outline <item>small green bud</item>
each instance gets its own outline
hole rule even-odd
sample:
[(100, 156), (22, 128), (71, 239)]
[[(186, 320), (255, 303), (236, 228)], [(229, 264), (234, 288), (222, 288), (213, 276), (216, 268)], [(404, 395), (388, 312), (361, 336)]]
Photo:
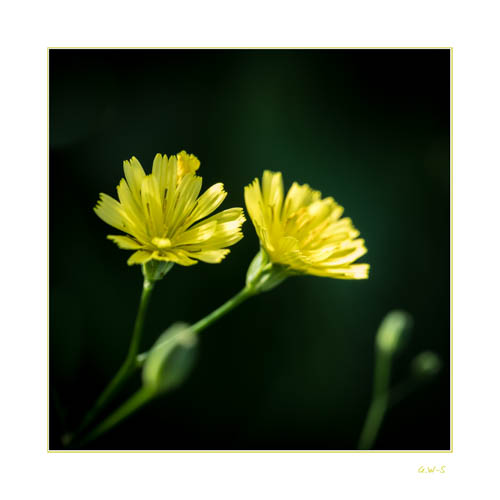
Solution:
[(160, 336), (149, 352), (143, 366), (142, 378), (144, 386), (158, 393), (172, 389), (179, 385), (186, 379), (192, 368), (196, 358), (197, 348), (197, 338), (195, 333), (191, 330), (190, 326), (184, 323), (175, 323)]
[(378, 329), (376, 337), (376, 345), (378, 349), (389, 354), (392, 354), (398, 350), (402, 345), (404, 336), (408, 334), (413, 324), (412, 318), (407, 312), (396, 310), (388, 313), (384, 318)]
[(246, 283), (247, 287), (257, 293), (263, 292), (271, 290), (277, 286), (289, 276), (291, 275), (284, 266), (271, 262), (267, 253), (262, 247), (250, 264), (247, 272)]
[(440, 372), (442, 365), (441, 361), (438, 355), (431, 351), (424, 351), (419, 354), (413, 359), (411, 368), (414, 375), (420, 378), (431, 378), (435, 376)]
[(158, 281), (164, 278), (167, 273), (171, 270), (174, 264), (173, 262), (160, 261), (156, 260), (151, 260), (146, 263), (142, 265), (142, 271), (145, 279), (151, 282)]

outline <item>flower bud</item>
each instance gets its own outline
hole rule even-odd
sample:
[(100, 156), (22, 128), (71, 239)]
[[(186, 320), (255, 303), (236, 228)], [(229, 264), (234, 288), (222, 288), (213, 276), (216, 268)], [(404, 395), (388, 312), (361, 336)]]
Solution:
[(438, 355), (431, 351), (424, 351), (419, 354), (413, 359), (412, 364), (412, 371), (415, 376), (426, 379), (431, 378), (438, 374), (441, 369), (442, 364), (440, 359)]
[(398, 310), (395, 310), (388, 313), (384, 318), (378, 329), (376, 337), (376, 345), (378, 349), (388, 354), (392, 354), (401, 348), (404, 336), (408, 334), (412, 326), (413, 322), (412, 317), (406, 312)]
[(144, 386), (158, 393), (173, 389), (184, 381), (190, 372), (196, 358), (197, 348), (197, 338), (188, 325), (184, 323), (175, 323), (160, 336), (149, 352), (143, 366), (142, 378)]

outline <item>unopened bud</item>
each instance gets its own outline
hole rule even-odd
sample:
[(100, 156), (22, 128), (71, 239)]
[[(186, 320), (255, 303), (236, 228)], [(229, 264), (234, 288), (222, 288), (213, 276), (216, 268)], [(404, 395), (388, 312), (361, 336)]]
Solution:
[(429, 378), (433, 377), (438, 374), (441, 369), (442, 364), (440, 359), (438, 355), (431, 351), (424, 351), (415, 357), (412, 362), (412, 371), (416, 376), (424, 378)]
[(189, 325), (182, 323), (175, 323), (163, 334), (158, 339), (149, 352), (144, 363), (142, 375), (144, 387), (145, 386), (157, 392), (163, 392), (174, 388), (183, 382), (190, 372), (196, 358), (197, 339), (196, 334), (192, 332)]
[(413, 324), (412, 318), (407, 312), (396, 310), (388, 313), (384, 318), (378, 329), (376, 337), (376, 344), (378, 349), (391, 354), (397, 351), (401, 347), (404, 336), (408, 334)]

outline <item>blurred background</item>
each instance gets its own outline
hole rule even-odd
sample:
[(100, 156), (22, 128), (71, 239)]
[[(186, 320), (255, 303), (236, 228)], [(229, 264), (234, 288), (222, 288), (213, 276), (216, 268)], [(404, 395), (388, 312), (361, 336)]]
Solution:
[[(142, 284), (140, 267), (125, 264), (129, 254), (105, 238), (112, 230), (92, 212), (100, 191), (116, 197), (116, 186), (123, 176), (122, 161), (135, 155), (149, 173), (155, 153), (175, 154), (183, 149), (198, 156), (205, 188), (221, 180), (229, 193), (221, 209), (244, 205), (243, 188), (266, 169), (283, 171), (286, 190), (295, 179), (336, 198), (366, 241), (368, 253), (361, 261), (372, 264), (368, 281), (348, 281), (298, 276), (244, 304), (200, 335), (201, 354), (189, 379), (180, 388), (156, 400), (89, 446), (93, 449), (354, 449), (372, 396), (374, 335), (385, 313), (394, 308), (407, 310), (414, 318), (414, 331), (394, 364), (393, 384), (406, 379), (411, 361), (422, 350), (435, 350), (444, 365), (439, 376), (389, 411), (374, 447), (380, 450), (438, 450), (450, 448), (450, 54), (448, 50), (52, 50), (49, 55), (50, 167), (50, 332), (50, 449), (61, 449), (61, 435), (74, 429), (123, 361), (130, 338)], [(248, 265), (259, 247), (251, 221), (244, 223), (245, 237), (220, 265), (199, 264), (188, 268), (177, 266), (156, 286), (145, 326), (143, 349), (148, 349), (162, 331), (175, 321), (196, 322), (242, 288)], [(138, 376), (125, 390), (125, 395), (139, 383)]]

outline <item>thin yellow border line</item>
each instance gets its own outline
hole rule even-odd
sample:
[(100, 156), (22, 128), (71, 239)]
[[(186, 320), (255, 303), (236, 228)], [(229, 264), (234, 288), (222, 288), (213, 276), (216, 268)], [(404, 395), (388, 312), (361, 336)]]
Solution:
[(453, 48), (451, 48), (450, 55), (450, 451), (453, 452)]
[(374, 454), (381, 453), (411, 453), (416, 454), (441, 453), (452, 453), (452, 450), (48, 450), (48, 453), (348, 453), (352, 454), (365, 453), (370, 453)]
[(49, 118), (50, 113), (49, 100), (50, 69), (49, 64), (49, 54), (50, 50), (48, 47), (46, 56), (47, 58), (47, 131), (47, 248), (47, 324), (47, 413), (47, 451), (50, 452), (49, 443), (50, 434), (49, 427), (50, 389), (49, 360), (49, 333), (50, 317), (49, 302), (50, 298), (49, 271), (49, 243), (50, 239), (49, 230), (50, 221), (49, 214), (49, 175), (50, 143), (49, 136), (50, 132), (49, 123), (50, 125)]
[(107, 50), (220, 50), (224, 49), (229, 50), (333, 50), (345, 49), (348, 50), (375, 50), (379, 49), (414, 50), (421, 50), (425, 49), (434, 50), (443, 49), (452, 50), (454, 47), (442, 46), (424, 46), (420, 47), (390, 46), (371, 47), (357, 46), (308, 47), (258, 47), (230, 47), (220, 46), (208, 47), (190, 46), (168, 47), (151, 47), (147, 46), (141, 47), (130, 47), (124, 46), (120, 47), (106, 46), (89, 46), (85, 47), (61, 46), (48, 47), (48, 50), (54, 49), (69, 50), (85, 50), (94, 49), (98, 50), (102, 49)]
[[(394, 47), (386, 46), (384, 47), (47, 47), (47, 453), (418, 453), (453, 453), (453, 47)], [(207, 50), (219, 49), (238, 50), (284, 50), (291, 49), (295, 50), (368, 49), (382, 49), (386, 50), (393, 49), (401, 50), (436, 49), (445, 49), (450, 50), (450, 450), (444, 450), (50, 450), (49, 445), (49, 158), (50, 154), (49, 127), (49, 62), (50, 58), (49, 54), (51, 49), (70, 49), (83, 50), (87, 49), (142, 50), (148, 49), (161, 50), (169, 49), (174, 50), (198, 49)]]

